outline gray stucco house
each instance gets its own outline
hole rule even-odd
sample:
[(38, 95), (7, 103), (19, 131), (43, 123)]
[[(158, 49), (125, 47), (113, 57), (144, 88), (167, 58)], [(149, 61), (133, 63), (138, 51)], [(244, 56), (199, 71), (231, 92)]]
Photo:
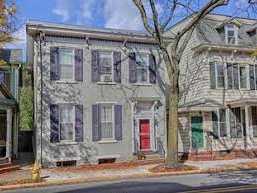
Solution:
[[(71, 163), (99, 163), (117, 160), (131, 160), (136, 159), (139, 152), (156, 155), (164, 155), (166, 151), (166, 114), (165, 91), (167, 75), (157, 47), (153, 39), (144, 33), (125, 30), (99, 29), (86, 28), (77, 26), (32, 21), (27, 23), (28, 60), (34, 71), (35, 105), (36, 149), (37, 160), (42, 160), (43, 165), (53, 166)], [(181, 97), (179, 107), (179, 153), (182, 159), (220, 159), (231, 158), (240, 156), (255, 157), (257, 148), (257, 59), (251, 54), (256, 50), (257, 36), (257, 20), (240, 18), (232, 18), (228, 16), (213, 14), (207, 16), (195, 29), (183, 54), (180, 66), (180, 85)], [(190, 17), (175, 25), (170, 31), (175, 32), (180, 30)], [(167, 37), (173, 34), (168, 32)]]
[(30, 21), (27, 25), (27, 62), (33, 67), (34, 77), (34, 102), (36, 137), (36, 158), (45, 166), (56, 166), (87, 163), (98, 163), (136, 159), (139, 152), (159, 157), (165, 153), (166, 131), (165, 103), (164, 90), (160, 86), (163, 82), (160, 77), (165, 78), (164, 66), (160, 59), (157, 47), (152, 39), (144, 33), (124, 30), (100, 29), (87, 28), (79, 26), (56, 24), (44, 22)]
[(22, 59), (22, 49), (0, 49), (0, 164), (11, 163), (14, 158), (15, 160), (18, 156), (18, 135), (19, 129), (18, 131), (19, 112), (18, 107), (19, 97), (20, 75)]

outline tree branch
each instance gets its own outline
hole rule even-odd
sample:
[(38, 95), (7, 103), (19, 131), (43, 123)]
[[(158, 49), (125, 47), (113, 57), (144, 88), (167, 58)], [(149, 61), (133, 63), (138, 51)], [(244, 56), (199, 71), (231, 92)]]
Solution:
[(143, 0), (133, 0), (134, 3), (138, 9), (140, 13), (143, 23), (144, 26), (147, 31), (152, 35), (154, 35), (154, 31), (149, 24), (148, 21), (147, 15), (143, 4), (142, 1)]

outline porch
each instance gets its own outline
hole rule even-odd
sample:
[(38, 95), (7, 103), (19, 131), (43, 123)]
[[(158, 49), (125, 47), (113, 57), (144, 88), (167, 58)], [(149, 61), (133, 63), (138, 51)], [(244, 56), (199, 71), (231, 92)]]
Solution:
[(12, 159), (16, 154), (15, 151), (17, 151), (16, 148), (13, 148), (18, 144), (13, 141), (14, 137), (15, 139), (14, 125), (16, 124), (14, 118), (13, 120), (14, 113), (12, 108), (5, 108), (1, 107), (0, 110), (0, 164), (7, 163), (11, 163)]

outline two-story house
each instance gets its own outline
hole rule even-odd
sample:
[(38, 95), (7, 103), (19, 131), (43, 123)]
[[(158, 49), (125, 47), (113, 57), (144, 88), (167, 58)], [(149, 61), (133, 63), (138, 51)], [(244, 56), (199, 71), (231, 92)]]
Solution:
[(18, 112), (19, 88), (19, 79), (22, 57), (22, 49), (1, 49), (0, 52), (0, 164), (11, 162), (13, 158), (17, 158), (18, 152), (18, 119), (19, 121)]
[[(228, 16), (212, 14), (203, 20), (196, 28), (183, 54), (182, 61), (180, 65), (181, 71), (181, 80), (180, 82), (182, 94), (179, 112), (180, 110), (179, 150), (185, 157), (194, 159), (196, 158), (213, 159), (226, 156), (227, 155), (231, 157), (240, 156), (255, 156), (257, 148), (257, 62), (256, 58), (253, 54), (257, 47), (256, 34), (257, 25), (257, 20), (240, 18), (232, 18)], [(175, 26), (170, 30), (179, 30), (187, 20), (185, 20)]]
[(160, 59), (158, 50), (154, 40), (144, 33), (126, 30), (102, 29), (88, 28), (80, 26), (68, 25), (34, 21), (29, 21), (27, 25), (27, 61), (33, 67), (34, 77), (34, 100), (36, 143), (36, 159), (46, 166), (57, 166), (87, 163), (101, 163), (135, 159), (140, 152), (156, 156), (164, 154), (166, 141), (166, 124), (164, 91), (161, 86), (165, 77), (165, 67)]
[[(132, 160), (140, 152), (147, 154), (165, 154), (166, 140), (166, 133), (165, 88), (167, 77), (164, 64), (161, 59), (158, 47), (153, 39), (145, 33), (126, 30), (99, 29), (43, 22), (32, 21), (27, 23), (28, 57), (29, 64), (33, 66), (34, 78), (36, 145), (36, 158), (46, 166), (58, 166), (71, 164), (112, 162), (122, 160)], [(257, 144), (257, 62), (256, 57), (251, 54), (256, 50), (257, 38), (257, 20), (240, 18), (232, 18), (224, 15), (210, 14), (195, 29), (183, 54), (180, 66), (180, 86), (181, 96), (179, 108), (179, 152), (183, 159), (211, 159), (240, 156), (252, 157), (256, 155)], [(180, 30), (190, 17), (175, 25), (170, 31), (174, 32)]]

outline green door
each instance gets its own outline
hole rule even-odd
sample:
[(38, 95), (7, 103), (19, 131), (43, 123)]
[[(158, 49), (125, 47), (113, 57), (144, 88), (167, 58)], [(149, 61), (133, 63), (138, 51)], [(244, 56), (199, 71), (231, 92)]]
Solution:
[(197, 149), (202, 148), (204, 144), (203, 141), (203, 136), (202, 121), (202, 117), (198, 116), (194, 116), (196, 117), (191, 117), (191, 121), (192, 135), (192, 147), (193, 149)]

